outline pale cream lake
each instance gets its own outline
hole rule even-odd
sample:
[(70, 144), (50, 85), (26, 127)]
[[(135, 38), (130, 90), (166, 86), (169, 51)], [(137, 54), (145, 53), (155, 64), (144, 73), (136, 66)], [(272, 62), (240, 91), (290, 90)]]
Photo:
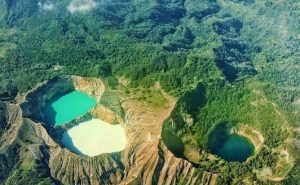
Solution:
[(72, 128), (66, 131), (63, 135), (62, 142), (67, 148), (76, 153), (81, 155), (94, 156), (105, 153), (109, 153), (118, 152), (124, 150), (126, 145), (126, 138), (125, 129), (120, 125), (112, 125), (101, 120), (97, 119), (92, 119), (92, 120), (85, 122), (79, 124), (79, 125)]

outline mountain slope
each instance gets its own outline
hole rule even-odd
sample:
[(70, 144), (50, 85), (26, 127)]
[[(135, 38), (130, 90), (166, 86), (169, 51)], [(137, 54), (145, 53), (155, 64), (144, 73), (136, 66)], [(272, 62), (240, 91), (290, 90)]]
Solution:
[[(0, 0), (0, 132), (1, 136), (0, 155), (1, 173), (0, 182), (11, 184), (34, 184), (38, 182), (71, 184), (76, 182), (113, 184), (117, 183), (148, 184), (170, 184), (183, 183), (198, 184), (200, 180), (218, 184), (261, 183), (297, 184), (299, 180), (299, 143), (298, 139), (300, 115), (299, 67), (300, 23), (300, 3), (296, 0), (290, 0), (283, 3), (275, 0), (153, 0), (149, 1), (137, 0), (30, 0), (26, 1), (14, 0)], [(142, 142), (133, 143), (129, 149), (118, 155), (104, 155), (97, 158), (82, 158), (62, 148), (53, 136), (49, 127), (38, 125), (32, 117), (25, 118), (19, 105), (24, 96), (40, 83), (64, 75), (74, 75), (101, 78), (110, 90), (107, 96), (121, 96), (115, 99), (129, 114), (131, 109), (138, 107), (143, 112), (131, 112), (132, 125), (127, 126), (133, 138)], [(240, 132), (247, 130), (264, 138), (259, 151), (252, 159), (242, 163), (229, 163), (211, 154), (207, 146), (209, 135), (216, 126), (224, 121)], [(182, 143), (181, 155), (177, 155), (163, 135), (165, 131)], [(174, 100), (165, 108), (161, 97), (153, 88), (160, 89)], [(141, 122), (139, 119), (146, 121), (140, 128), (135, 130), (135, 126)], [(164, 115), (156, 119), (155, 115), (160, 113)], [(128, 102), (130, 96), (136, 101)]]

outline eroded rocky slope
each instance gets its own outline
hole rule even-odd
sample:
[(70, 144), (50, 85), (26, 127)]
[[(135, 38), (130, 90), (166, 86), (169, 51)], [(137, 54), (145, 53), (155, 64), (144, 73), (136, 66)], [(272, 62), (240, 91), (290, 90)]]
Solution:
[[(56, 93), (72, 89), (78, 89), (87, 93), (96, 98), (100, 98), (105, 89), (103, 83), (97, 79), (85, 79), (78, 77), (63, 77), (55, 80), (51, 80), (40, 85), (30, 93), (28, 93), (26, 98), (18, 97), (19, 101), (15, 104), (7, 104), (8, 115), (7, 122), (7, 129), (1, 138), (1, 152), (4, 159), (5, 156), (16, 157), (15, 161), (11, 160), (2, 160), (1, 165), (3, 172), (5, 164), (8, 167), (2, 178), (2, 183), (7, 176), (11, 176), (15, 173), (17, 168), (36, 168), (24, 163), (24, 161), (36, 161), (40, 166), (36, 174), (47, 173), (52, 177), (44, 181), (49, 182), (65, 184), (176, 184), (180, 183), (185, 184), (214, 184), (217, 175), (197, 169), (189, 162), (180, 158), (176, 158), (166, 147), (160, 138), (163, 121), (169, 116), (175, 105), (176, 100), (166, 94), (163, 94), (168, 101), (166, 108), (150, 108), (143, 103), (126, 97), (121, 98), (122, 105), (126, 114), (124, 121), (119, 121), (123, 118), (110, 114), (105, 114), (99, 109), (102, 115), (101, 117), (105, 117), (109, 120), (118, 120), (126, 130), (128, 139), (128, 144), (125, 150), (118, 153), (104, 154), (94, 157), (88, 157), (76, 155), (60, 145), (48, 133), (47, 127), (42, 121), (42, 117), (34, 117), (40, 114), (42, 103)], [(8, 182), (14, 182), (12, 177), (5, 181)], [(10, 148), (16, 150), (14, 153), (9, 153)], [(94, 114), (98, 116), (96, 107)], [(104, 107), (108, 112), (110, 110)]]

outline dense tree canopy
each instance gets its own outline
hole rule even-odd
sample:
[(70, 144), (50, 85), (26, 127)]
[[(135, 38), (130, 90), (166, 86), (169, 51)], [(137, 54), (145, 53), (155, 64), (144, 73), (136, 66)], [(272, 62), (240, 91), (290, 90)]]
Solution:
[[(118, 86), (118, 78), (123, 77), (129, 81), (129, 88), (143, 87), (148, 89), (158, 81), (164, 90), (179, 99), (175, 112), (180, 124), (173, 134), (177, 136), (188, 146), (191, 136), (196, 138), (196, 145), (205, 149), (210, 131), (219, 123), (228, 122), (235, 124), (246, 123), (256, 128), (264, 135), (266, 147), (257, 155), (256, 159), (245, 164), (210, 163), (203, 167), (213, 171), (220, 169), (223, 176), (218, 184), (230, 183), (233, 177), (242, 182), (241, 178), (247, 176), (254, 181), (260, 181), (252, 174), (251, 167), (260, 169), (266, 166), (274, 167), (276, 157), (271, 149), (282, 145), (288, 136), (287, 131), (282, 125), (283, 120), (278, 111), (284, 115), (289, 127), (299, 127), (300, 115), (299, 103), (300, 93), (299, 55), (300, 5), (298, 0), (283, 2), (272, 0), (265, 1), (245, 0), (184, 0), (152, 0), (148, 1), (112, 0), (96, 1), (98, 5), (85, 12), (76, 11), (72, 12), (68, 7), (70, 0), (0, 0), (0, 101), (12, 101), (17, 94), (24, 94), (38, 83), (60, 75), (74, 75), (104, 78), (113, 88)], [(12, 175), (6, 174), (1, 176), (0, 181), (8, 178), (7, 182), (12, 184), (17, 181), (16, 176), (23, 174), (19, 182), (37, 183), (36, 177), (27, 182), (27, 176), (41, 177), (45, 183), (51, 181), (45, 176), (48, 172), (42, 170), (42, 164), (36, 161), (27, 168), (17, 163), (16, 168), (10, 167)], [(300, 163), (298, 146), (289, 147), (295, 160), (294, 168), (283, 183), (290, 184), (299, 182)], [(1, 102), (0, 111), (0, 121), (4, 123), (4, 119)], [(185, 118), (192, 118), (193, 122), (192, 127), (186, 123)], [(0, 160), (7, 161), (7, 156), (0, 154)], [(260, 99), (266, 99), (266, 104), (259, 104)], [(0, 133), (5, 126), (0, 123)]]

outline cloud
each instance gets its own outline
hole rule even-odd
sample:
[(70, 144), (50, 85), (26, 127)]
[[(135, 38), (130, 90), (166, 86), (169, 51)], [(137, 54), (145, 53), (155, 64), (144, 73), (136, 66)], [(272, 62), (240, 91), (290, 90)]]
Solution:
[(40, 8), (41, 9), (46, 11), (50, 11), (54, 9), (55, 7), (53, 3), (49, 2), (43, 3), (39, 2), (38, 5)]
[(82, 13), (87, 12), (96, 7), (97, 5), (97, 3), (95, 1), (91, 0), (72, 0), (68, 6), (68, 10), (72, 13), (78, 12)]

